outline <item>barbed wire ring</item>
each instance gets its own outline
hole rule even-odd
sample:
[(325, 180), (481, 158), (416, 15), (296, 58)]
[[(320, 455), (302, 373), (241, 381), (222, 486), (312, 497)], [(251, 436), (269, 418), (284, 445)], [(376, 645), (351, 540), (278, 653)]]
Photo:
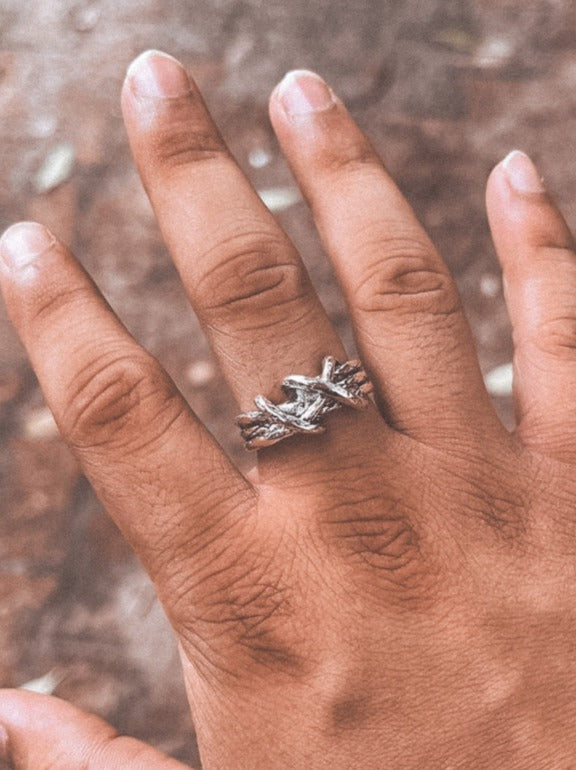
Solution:
[(262, 395), (258, 395), (254, 400), (257, 410), (244, 413), (236, 417), (236, 423), (240, 428), (246, 449), (253, 450), (270, 446), (295, 434), (314, 434), (323, 433), (326, 429), (322, 419), (329, 413), (346, 406), (356, 409), (364, 409), (370, 401), (369, 396), (373, 389), (360, 361), (354, 359), (341, 364), (333, 356), (328, 356), (323, 359), (322, 373), (316, 377), (309, 377), (301, 375), (290, 375), (283, 380), (282, 388), (289, 398), (280, 404), (275, 404)]

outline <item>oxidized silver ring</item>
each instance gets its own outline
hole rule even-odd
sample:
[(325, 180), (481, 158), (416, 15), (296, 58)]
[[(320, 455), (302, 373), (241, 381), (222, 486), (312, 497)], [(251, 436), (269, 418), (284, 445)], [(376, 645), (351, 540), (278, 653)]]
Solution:
[(346, 406), (356, 409), (364, 409), (370, 401), (368, 397), (373, 388), (359, 360), (351, 360), (341, 364), (330, 355), (323, 359), (322, 373), (316, 377), (308, 377), (300, 375), (290, 375), (283, 380), (282, 388), (289, 398), (283, 403), (275, 404), (260, 394), (253, 400), (258, 410), (244, 413), (236, 418), (236, 423), (240, 428), (246, 449), (251, 450), (267, 447), (298, 433), (311, 434), (323, 433), (326, 429), (322, 419), (328, 413)]

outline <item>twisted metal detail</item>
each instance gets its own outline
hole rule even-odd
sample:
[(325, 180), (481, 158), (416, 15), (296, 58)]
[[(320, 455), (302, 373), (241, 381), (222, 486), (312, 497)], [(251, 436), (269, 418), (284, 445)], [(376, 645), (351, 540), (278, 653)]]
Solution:
[(344, 406), (360, 409), (366, 407), (369, 402), (368, 395), (373, 389), (359, 360), (355, 360), (340, 363), (330, 356), (323, 359), (322, 373), (316, 377), (308, 377), (300, 375), (290, 375), (283, 380), (282, 387), (290, 399), (276, 405), (260, 394), (253, 400), (258, 410), (244, 413), (235, 419), (239, 427), (247, 449), (252, 450), (270, 446), (296, 433), (317, 434), (326, 431), (322, 419), (325, 415)]

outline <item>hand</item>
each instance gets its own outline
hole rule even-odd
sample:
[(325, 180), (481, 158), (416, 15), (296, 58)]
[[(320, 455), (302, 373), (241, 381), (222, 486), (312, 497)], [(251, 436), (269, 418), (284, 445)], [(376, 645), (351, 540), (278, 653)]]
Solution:
[[(329, 416), (322, 436), (294, 437), (258, 453), (258, 467), (245, 479), (223, 454), (161, 368), (127, 333), (72, 255), (38, 224), (16, 224), (3, 237), (1, 283), (10, 315), (26, 346), (57, 422), (98, 494), (148, 569), (179, 640), (186, 683), (204, 768), (428, 768), (569, 768), (576, 757), (576, 472), (576, 258), (570, 233), (527, 157), (516, 152), (495, 168), (487, 195), (492, 231), (506, 277), (506, 296), (515, 336), (515, 394), (519, 427), (511, 435), (500, 425), (487, 395), (457, 290), (443, 262), (369, 144), (338, 99), (313, 74), (291, 73), (273, 93), (270, 108), (274, 128), (311, 209), (346, 298), (361, 354), (375, 388), (375, 405), (360, 413), (346, 408)], [(231, 159), (196, 90), (174, 59), (146, 53), (131, 66), (122, 94), (123, 109), (134, 156), (184, 285), (242, 411), (259, 392), (281, 402), (280, 382), (290, 373), (317, 375), (324, 355), (347, 358), (293, 247)], [(6, 691), (0, 696), (0, 718), (16, 768), (174, 768), (182, 766), (129, 739), (112, 739), (112, 728), (62, 702)]]

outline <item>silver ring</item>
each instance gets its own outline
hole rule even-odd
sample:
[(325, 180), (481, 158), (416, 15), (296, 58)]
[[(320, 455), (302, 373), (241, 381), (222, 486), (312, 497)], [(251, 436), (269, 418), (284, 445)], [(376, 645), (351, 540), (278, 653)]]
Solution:
[(316, 377), (308, 377), (300, 375), (290, 375), (283, 380), (282, 388), (289, 397), (284, 403), (275, 404), (260, 394), (253, 400), (258, 410), (244, 413), (236, 417), (236, 423), (240, 428), (246, 449), (253, 450), (270, 446), (295, 434), (322, 434), (326, 429), (322, 419), (328, 413), (346, 406), (356, 409), (364, 409), (370, 402), (369, 395), (373, 389), (359, 360), (350, 360), (341, 364), (330, 355), (323, 359), (322, 373)]

